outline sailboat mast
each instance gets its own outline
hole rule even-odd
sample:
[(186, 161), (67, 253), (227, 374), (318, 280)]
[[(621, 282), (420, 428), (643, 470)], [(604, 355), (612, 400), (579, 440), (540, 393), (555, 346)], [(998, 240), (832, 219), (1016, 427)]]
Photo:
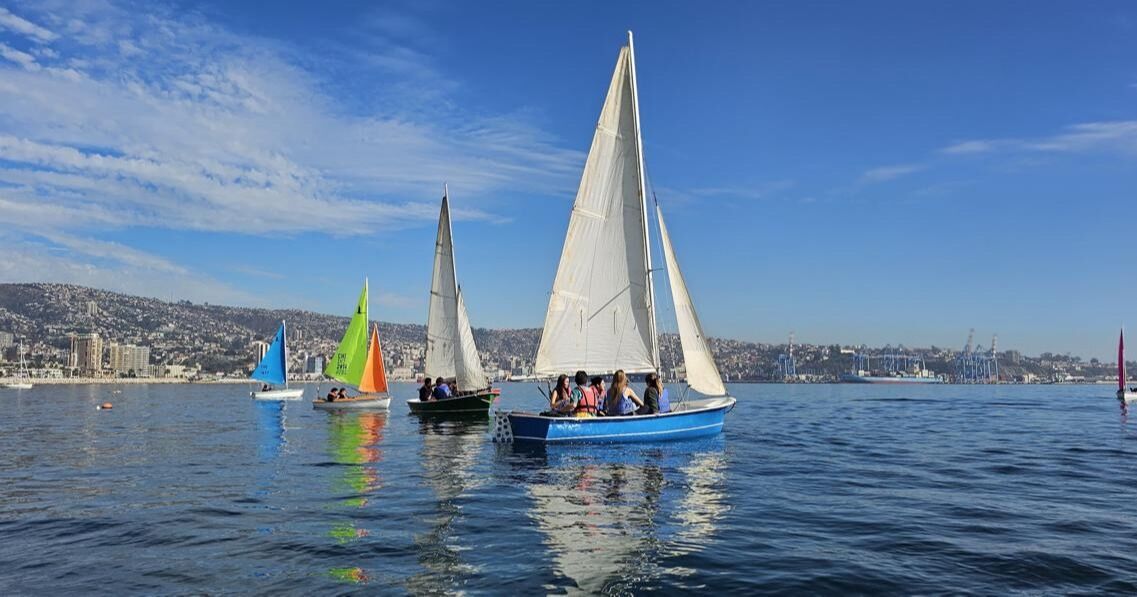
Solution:
[(632, 32), (628, 31), (629, 72), (630, 76), (632, 100), (632, 110), (635, 133), (635, 143), (638, 171), (639, 191), (641, 203), (641, 221), (643, 229), (643, 234), (647, 291), (647, 303), (650, 320), (650, 330), (652, 357), (653, 365), (657, 372), (660, 368), (660, 361), (656, 320), (656, 311), (654, 305), (654, 289), (649, 236), (645, 172), (638, 97), (638, 89), (636, 75), (633, 36)]
[(288, 365), (289, 359), (287, 339), (286, 321), (282, 319), (282, 336), (283, 368), (285, 389), (288, 389)]
[(450, 215), (448, 196), (448, 185), (444, 182), (444, 205), (446, 210), (448, 233), (448, 235), (451, 240), (450, 252), (451, 262), (451, 272), (453, 276), (453, 283), (456, 295), (460, 292), (457, 281), (456, 266), (453, 244), (452, 219)]

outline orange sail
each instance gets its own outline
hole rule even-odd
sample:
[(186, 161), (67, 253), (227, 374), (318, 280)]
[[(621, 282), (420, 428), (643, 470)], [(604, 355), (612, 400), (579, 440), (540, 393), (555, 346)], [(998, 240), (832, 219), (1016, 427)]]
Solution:
[(371, 334), (366, 363), (358, 387), (361, 393), (388, 393), (387, 381), (384, 368), (382, 354), (377, 331), (377, 326), (374, 326)]

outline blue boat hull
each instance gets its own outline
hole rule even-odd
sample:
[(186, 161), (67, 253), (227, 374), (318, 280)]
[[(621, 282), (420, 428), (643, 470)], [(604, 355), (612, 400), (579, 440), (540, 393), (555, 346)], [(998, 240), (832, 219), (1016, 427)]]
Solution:
[(596, 417), (582, 418), (550, 417), (525, 413), (508, 413), (513, 442), (580, 443), (649, 442), (696, 438), (721, 433), (725, 415), (735, 404), (735, 398), (726, 397), (698, 401), (684, 405), (681, 410), (667, 414), (613, 417)]

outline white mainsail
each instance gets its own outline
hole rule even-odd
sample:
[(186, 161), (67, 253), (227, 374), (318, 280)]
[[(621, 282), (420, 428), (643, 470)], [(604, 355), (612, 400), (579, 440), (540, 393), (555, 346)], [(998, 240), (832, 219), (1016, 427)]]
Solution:
[(656, 211), (678, 327), (686, 371), (687, 383), (693, 389), (703, 394), (714, 396), (726, 395), (726, 390), (703, 331), (673, 249), (661, 210), (657, 204)]
[(448, 202), (448, 193), (444, 193), (438, 226), (427, 328), (427, 348), (425, 361), (426, 373), (433, 376), (455, 377), (460, 389), (482, 389), (488, 385), (475, 344), (466, 309), (456, 277), (451, 226)]
[(633, 58), (630, 45), (621, 49), (591, 146), (575, 201), (550, 300), (535, 366), (537, 375), (553, 375), (582, 369), (597, 373), (623, 369), (628, 372), (642, 372), (658, 370), (658, 351), (653, 311), (642, 170), (636, 107)]

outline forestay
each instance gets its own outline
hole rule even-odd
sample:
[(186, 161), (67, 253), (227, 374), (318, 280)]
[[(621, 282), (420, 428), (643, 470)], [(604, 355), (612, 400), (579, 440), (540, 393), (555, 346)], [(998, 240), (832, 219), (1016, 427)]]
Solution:
[(693, 389), (703, 394), (714, 396), (726, 395), (726, 390), (703, 331), (674, 252), (661, 210), (657, 205), (656, 211), (681, 343), (688, 385)]
[(539, 375), (550, 375), (582, 369), (592, 372), (613, 371), (643, 372), (657, 369), (657, 351), (649, 284), (645, 218), (633, 82), (634, 73), (629, 46), (620, 52), (575, 199), (534, 367)]
[(454, 377), (460, 389), (480, 389), (488, 386), (474, 340), (463, 298), (457, 282), (450, 217), (448, 205), (448, 196), (444, 194), (438, 225), (427, 328), (426, 373), (433, 376)]

